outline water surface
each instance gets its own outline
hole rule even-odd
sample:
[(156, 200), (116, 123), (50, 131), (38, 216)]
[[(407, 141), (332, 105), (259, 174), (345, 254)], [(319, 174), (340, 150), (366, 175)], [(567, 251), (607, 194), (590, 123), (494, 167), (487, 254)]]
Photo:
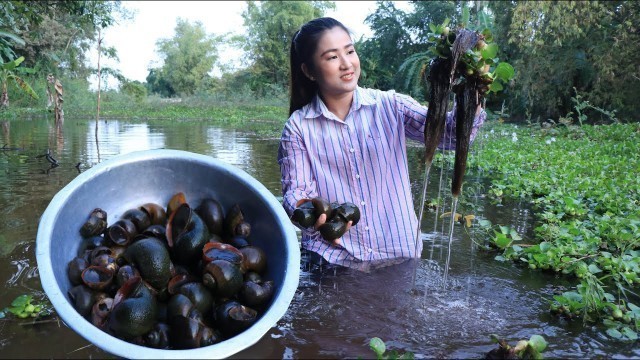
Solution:
[[(543, 335), (549, 344), (544, 356), (551, 358), (619, 357), (624, 358), (640, 357), (640, 351), (632, 344), (614, 342), (601, 335), (601, 330), (556, 319), (549, 314), (547, 299), (565, 283), (553, 276), (493, 260), (495, 255), (480, 250), (470, 239), (477, 238), (476, 230), (455, 224), (447, 284), (442, 281), (447, 252), (449, 221), (438, 213), (426, 210), (422, 226), (424, 246), (422, 259), (364, 273), (353, 270), (317, 272), (303, 267), (298, 290), (288, 311), (278, 324), (253, 346), (237, 354), (236, 358), (371, 358), (374, 354), (368, 349), (368, 341), (375, 336), (382, 338), (390, 349), (413, 352), (417, 358), (479, 358), (494, 348), (488, 335), (495, 333), (512, 343), (535, 334)], [(236, 129), (218, 127), (205, 121), (99, 121), (97, 143), (95, 137), (95, 120), (69, 119), (60, 129), (47, 119), (22, 119), (1, 122), (0, 153), (0, 279), (3, 289), (0, 293), (0, 307), (8, 306), (16, 296), (33, 293), (36, 298), (44, 296), (39, 279), (35, 257), (35, 241), (39, 219), (54, 195), (80, 173), (109, 158), (133, 151), (164, 148), (189, 151), (210, 156), (241, 168), (262, 183), (280, 200), (280, 174), (276, 159), (278, 142)], [(99, 349), (52, 317), (50, 322), (32, 325), (23, 320), (0, 319), (0, 358), (102, 358), (114, 356)], [(535, 224), (531, 209), (523, 202), (496, 204), (483, 196), (481, 174), (468, 174), (459, 211), (500, 224), (514, 226), (525, 239), (531, 239)], [(451, 168), (435, 164), (431, 172), (427, 200), (437, 198), (439, 191), (446, 205)], [(422, 187), (421, 147), (413, 145), (409, 149), (412, 185), (416, 199)], [(60, 165), (54, 168), (43, 155), (48, 152)]]

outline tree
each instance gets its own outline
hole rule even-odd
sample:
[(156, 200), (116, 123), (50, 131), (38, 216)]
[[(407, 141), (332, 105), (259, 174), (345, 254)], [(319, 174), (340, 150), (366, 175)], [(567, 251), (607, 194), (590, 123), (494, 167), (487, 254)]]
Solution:
[(572, 99), (574, 87), (594, 106), (620, 110), (624, 114), (635, 117), (640, 109), (640, 105), (635, 99), (640, 89), (637, 73), (637, 59), (640, 55), (640, 32), (640, 3), (627, 1), (589, 2), (489, 2), (496, 17), (496, 31), (503, 35), (497, 37), (501, 48), (506, 49), (517, 72), (509, 105), (512, 111), (545, 120), (549, 118), (556, 119), (571, 112), (574, 105)]
[(0, 108), (5, 109), (9, 106), (8, 88), (7, 88), (9, 80), (14, 80), (17, 88), (23, 91), (35, 99), (39, 98), (30, 85), (25, 82), (17, 73), (28, 73), (32, 72), (32, 69), (24, 68), (20, 68), (19, 65), (24, 61), (24, 57), (17, 58), (18, 59), (4, 63), (0, 65), (0, 82), (1, 86), (0, 103)]
[[(0, 2), (0, 32), (12, 34), (24, 40), (24, 44), (7, 44), (0, 41), (0, 49), (4, 56), (15, 54), (8, 59), (12, 60), (17, 56), (25, 56), (25, 66), (36, 68), (42, 73), (64, 71), (69, 75), (84, 78), (92, 71), (86, 64), (86, 52), (91, 46), (96, 37), (97, 29), (107, 27), (114, 23), (118, 15), (127, 16), (117, 1), (17, 1), (11, 0)], [(105, 48), (105, 55), (115, 56), (115, 51), (111, 48)]]
[(178, 18), (174, 37), (170, 39), (163, 39), (156, 41), (157, 50), (164, 59), (164, 63), (160, 69), (151, 69), (147, 78), (152, 91), (166, 96), (185, 95), (190, 95), (203, 88), (205, 84), (209, 83), (209, 75), (218, 59), (216, 46), (223, 41), (223, 37), (207, 35), (202, 22), (197, 22), (193, 25), (186, 20)]
[(250, 68), (255, 80), (253, 90), (263, 90), (270, 85), (285, 89), (288, 84), (289, 74), (289, 56), (290, 46), (293, 34), (305, 23), (315, 18), (322, 16), (326, 10), (335, 8), (335, 3), (328, 1), (267, 1), (261, 2), (247, 1), (247, 8), (242, 14), (247, 34), (243, 46), (251, 63)]
[(419, 99), (425, 99), (422, 87), (416, 86), (416, 82), (406, 81), (407, 74), (399, 73), (400, 68), (404, 61), (412, 55), (427, 51), (427, 34), (429, 30), (429, 23), (439, 24), (443, 22), (445, 18), (456, 18), (456, 11), (459, 11), (454, 1), (413, 1), (414, 11), (410, 13), (406, 13), (396, 7), (393, 1), (378, 1), (376, 10), (364, 20), (370, 26), (374, 34), (372, 38), (359, 42), (357, 50), (361, 55), (361, 63), (363, 74), (362, 86), (375, 87), (385, 90), (392, 89), (407, 93)]

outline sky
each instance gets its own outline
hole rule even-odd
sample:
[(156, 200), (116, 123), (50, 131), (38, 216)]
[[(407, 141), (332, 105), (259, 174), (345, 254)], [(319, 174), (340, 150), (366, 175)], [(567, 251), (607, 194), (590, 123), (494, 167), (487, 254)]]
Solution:
[[(104, 30), (102, 46), (115, 47), (119, 58), (119, 62), (111, 59), (101, 58), (101, 67), (108, 66), (118, 68), (125, 77), (131, 80), (146, 81), (149, 67), (160, 67), (161, 59), (156, 52), (156, 41), (160, 39), (169, 39), (173, 37), (177, 17), (185, 19), (192, 23), (200, 20), (208, 34), (220, 35), (229, 32), (240, 35), (245, 33), (241, 13), (246, 7), (245, 1), (123, 1), (121, 5), (133, 13), (132, 20), (122, 20), (116, 25)], [(335, 1), (337, 9), (324, 15), (333, 17), (340, 21), (354, 33), (356, 39), (371, 36), (371, 31), (363, 20), (376, 9), (375, 1)], [(227, 47), (219, 49), (220, 62), (229, 68), (236, 69), (243, 66), (241, 61), (242, 51)], [(97, 49), (93, 49), (89, 57), (93, 67), (97, 67)], [(397, 1), (397, 8), (408, 9), (413, 5), (403, 1)], [(108, 80), (103, 86), (110, 87), (114, 79)], [(219, 69), (215, 69), (213, 75), (219, 74)], [(95, 87), (95, 78), (91, 80)]]

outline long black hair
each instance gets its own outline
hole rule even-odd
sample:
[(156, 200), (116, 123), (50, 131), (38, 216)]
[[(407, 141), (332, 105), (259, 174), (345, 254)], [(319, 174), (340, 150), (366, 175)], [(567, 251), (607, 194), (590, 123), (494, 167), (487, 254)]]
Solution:
[(303, 72), (301, 68), (304, 63), (311, 72), (315, 71), (312, 57), (316, 50), (320, 38), (324, 32), (335, 27), (340, 27), (346, 32), (350, 34), (350, 31), (340, 22), (330, 17), (322, 17), (310, 21), (303, 25), (294, 35), (292, 39), (290, 50), (291, 81), (290, 82), (290, 102), (289, 115), (310, 102), (316, 94), (318, 90), (318, 86), (316, 82), (309, 79)]

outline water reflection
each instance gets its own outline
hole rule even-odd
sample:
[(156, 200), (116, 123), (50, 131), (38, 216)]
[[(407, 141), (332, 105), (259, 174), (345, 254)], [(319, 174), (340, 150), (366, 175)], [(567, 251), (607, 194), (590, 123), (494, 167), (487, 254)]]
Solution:
[(96, 143), (95, 129), (96, 125), (95, 121), (88, 122), (87, 131), (85, 135), (86, 147), (86, 153), (90, 155), (88, 159), (92, 164), (99, 163), (99, 154), (103, 159), (107, 159), (117, 155), (129, 153), (136, 151), (155, 149), (160, 149), (165, 147), (165, 137), (164, 133), (151, 131), (148, 124), (144, 123), (128, 123), (115, 120), (105, 121), (98, 123), (98, 143)]
[[(456, 223), (453, 232), (448, 286), (443, 290), (442, 279), (447, 251), (449, 218), (441, 217), (450, 205), (450, 167), (446, 164), (432, 168), (427, 200), (442, 199), (440, 208), (425, 213), (421, 237), (424, 243), (422, 259), (365, 273), (349, 270), (337, 274), (302, 271), (299, 288), (289, 309), (281, 321), (253, 346), (238, 354), (234, 358), (318, 358), (373, 357), (367, 343), (372, 336), (379, 336), (393, 349), (413, 352), (418, 357), (479, 358), (493, 347), (488, 334), (496, 333), (512, 342), (538, 334), (544, 335), (550, 345), (544, 356), (580, 358), (591, 356), (640, 357), (640, 352), (631, 344), (610, 343), (597, 329), (584, 328), (581, 323), (564, 323), (548, 315), (546, 301), (553, 293), (552, 285), (561, 283), (555, 277), (493, 260), (494, 254), (480, 251), (471, 240), (474, 231)], [(239, 167), (254, 177), (280, 199), (280, 172), (276, 161), (277, 139), (264, 140), (235, 129), (219, 128), (204, 121), (184, 122), (133, 122), (114, 120), (98, 123), (98, 143), (95, 138), (96, 120), (67, 119), (63, 127), (56, 127), (52, 120), (1, 121), (0, 158), (0, 283), (4, 284), (0, 297), (0, 307), (6, 307), (16, 296), (28, 293), (43, 297), (37, 271), (34, 248), (39, 217), (55, 194), (79, 174), (75, 166), (80, 161), (82, 171), (114, 156), (139, 150), (169, 148), (204, 154)], [(32, 326), (0, 319), (0, 349), (3, 358), (103, 358), (111, 356), (92, 345), (63, 324), (55, 322)], [(466, 185), (460, 213), (472, 213), (495, 223), (512, 225), (525, 237), (533, 237), (533, 214), (526, 202), (496, 204), (484, 198), (482, 189)], [(416, 195), (421, 189), (420, 146), (409, 150), (412, 186)], [(52, 170), (42, 155), (49, 149), (60, 165)], [(470, 173), (470, 183), (482, 185), (482, 176)], [(416, 275), (415, 287), (412, 282), (414, 271)]]

